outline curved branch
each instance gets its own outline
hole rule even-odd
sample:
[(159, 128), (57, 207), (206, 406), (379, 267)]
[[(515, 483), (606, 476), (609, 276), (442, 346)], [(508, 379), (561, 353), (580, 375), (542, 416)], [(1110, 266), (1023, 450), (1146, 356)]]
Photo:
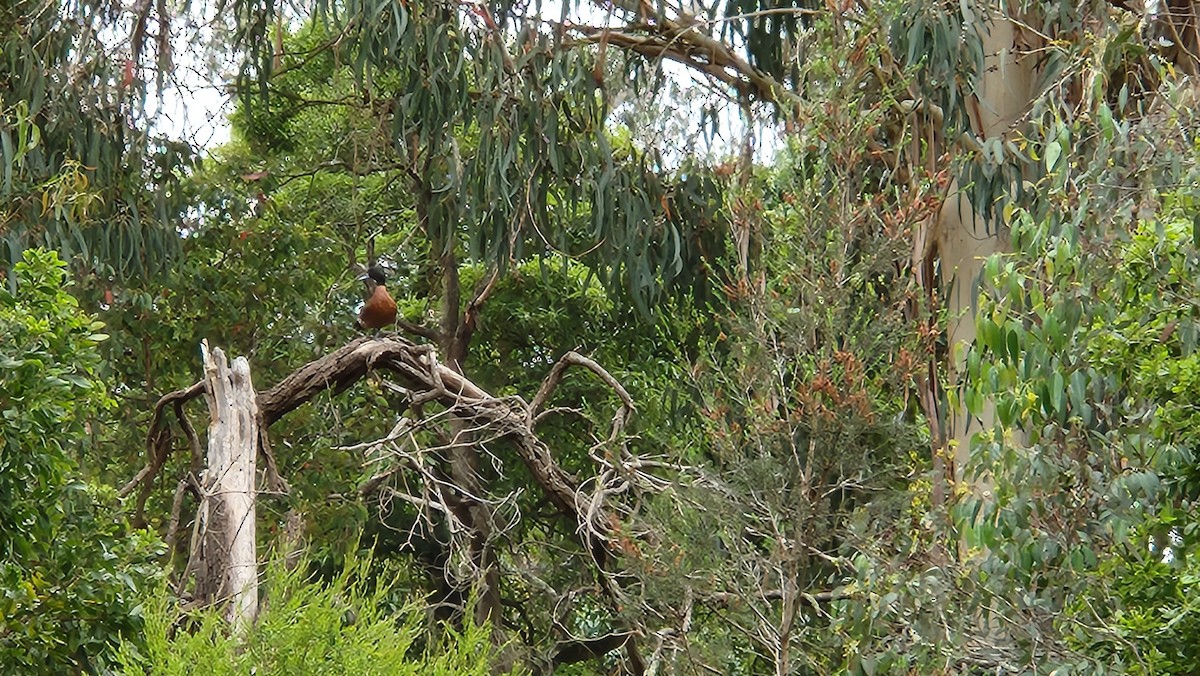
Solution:
[[(160, 446), (156, 443), (164, 433), (170, 438), (169, 428), (163, 429), (163, 412), (168, 404), (183, 403), (200, 396), (204, 390), (204, 381), (199, 381), (192, 386), (163, 395), (156, 404), (146, 439), (148, 459), (147, 465), (117, 493), (121, 497), (125, 497), (143, 482), (151, 483), (165, 462), (169, 443), (165, 443)], [(139, 498), (139, 503), (144, 504), (144, 498)]]
[(573, 351), (568, 351), (555, 365), (542, 384), (534, 399), (529, 406), (528, 413), (531, 424), (538, 418), (551, 394), (561, 381), (564, 372), (569, 365), (576, 365), (584, 367), (596, 374), (602, 381), (615, 391), (622, 402), (621, 419), (627, 419), (628, 415), (635, 411), (634, 401), (627, 391), (615, 378), (596, 362)]
[(188, 441), (191, 454), (191, 464), (190, 468), (193, 473), (197, 473), (203, 468), (204, 460), (204, 454), (197, 433), (187, 417), (183, 409), (183, 405), (188, 400), (184, 399), (179, 399), (174, 402), (174, 409), (177, 420)]
[(561, 641), (556, 645), (552, 660), (555, 666), (577, 663), (601, 657), (614, 650), (622, 648), (637, 635), (633, 632), (626, 631), (610, 634), (596, 638)]

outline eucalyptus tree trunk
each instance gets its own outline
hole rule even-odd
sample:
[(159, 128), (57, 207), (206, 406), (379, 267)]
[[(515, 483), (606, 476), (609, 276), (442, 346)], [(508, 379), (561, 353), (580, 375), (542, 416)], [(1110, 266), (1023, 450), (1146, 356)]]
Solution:
[[(951, 358), (947, 368), (949, 387), (957, 387), (967, 351), (976, 338), (975, 303), (978, 282), (983, 263), (987, 257), (1005, 250), (1008, 238), (995, 227), (988, 229), (967, 196), (955, 180), (951, 185), (949, 196), (927, 233), (923, 233), (924, 247), (918, 246), (918, 257), (927, 257), (926, 270), (935, 259), (940, 273), (924, 280), (926, 284), (938, 284), (948, 312), (948, 337)], [(989, 14), (980, 13), (982, 25), (978, 28), (985, 56), (984, 68), (977, 78), (976, 100), (971, 102), (971, 131), (984, 143), (991, 139), (1003, 137), (1021, 123), (1035, 98), (1037, 57), (1024, 42), (1027, 37), (1007, 14), (994, 9)], [(973, 421), (963, 405), (959, 404), (940, 415), (945, 425), (937, 436), (943, 448), (935, 450), (935, 471), (943, 481), (961, 478), (970, 450), (970, 436), (982, 428), (990, 428), (995, 420), (991, 404), (986, 405), (979, 420)]]

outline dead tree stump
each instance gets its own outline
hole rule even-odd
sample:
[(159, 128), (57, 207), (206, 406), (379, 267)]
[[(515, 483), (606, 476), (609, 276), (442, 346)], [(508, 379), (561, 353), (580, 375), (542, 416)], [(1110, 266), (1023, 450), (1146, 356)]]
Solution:
[(241, 633), (255, 621), (258, 603), (256, 541), (255, 481), (257, 441), (259, 437), (256, 395), (252, 385), (248, 361), (242, 356), (234, 360), (231, 369), (223, 352), (218, 348), (210, 351), (206, 340), (201, 345), (204, 366), (205, 396), (210, 414), (207, 463), (201, 482), (202, 492), (191, 559), (196, 575), (195, 599), (205, 604), (226, 603), (226, 615), (235, 633)]

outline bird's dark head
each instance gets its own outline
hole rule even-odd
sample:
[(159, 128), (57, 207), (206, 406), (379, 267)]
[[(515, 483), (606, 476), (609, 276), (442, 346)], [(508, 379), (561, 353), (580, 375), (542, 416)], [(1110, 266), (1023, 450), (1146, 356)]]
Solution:
[(377, 285), (382, 286), (386, 285), (386, 275), (383, 269), (378, 266), (371, 266), (359, 279), (364, 281), (369, 279)]

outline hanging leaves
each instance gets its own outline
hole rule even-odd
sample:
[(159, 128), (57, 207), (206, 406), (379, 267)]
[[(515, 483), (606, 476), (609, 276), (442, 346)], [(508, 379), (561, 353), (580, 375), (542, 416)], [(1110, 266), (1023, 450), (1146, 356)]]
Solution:
[[(461, 236), (470, 257), (504, 268), (528, 256), (566, 255), (584, 260), (614, 289), (624, 289), (644, 311), (663, 291), (693, 285), (705, 274), (699, 262), (705, 241), (708, 252), (719, 252), (723, 228), (719, 184), (695, 166), (671, 167), (644, 150), (610, 141), (609, 103), (590, 74), (596, 68), (596, 52), (585, 44), (565, 48), (552, 34), (526, 29), (508, 35), (486, 7), (466, 11), (442, 0), (411, 2), (348, 2), (343, 13), (325, 12), (320, 2), (313, 8), (338, 62), (348, 64), (361, 96), (388, 103), (379, 108), (380, 128), (388, 130), (396, 161), (404, 168), (417, 199), (422, 227), (437, 251), (456, 247)], [(276, 84), (268, 71), (258, 70), (255, 85), (245, 88), (248, 117), (277, 115), (269, 100)], [(238, 17), (254, 16), (241, 34), (251, 36), (253, 26), (270, 23), (273, 9), (251, 0), (234, 2)], [(248, 43), (249, 64), (261, 63), (262, 44)]]
[(96, 36), (95, 27), (111, 26), (118, 19), (107, 3), (96, 0), (65, 4), (17, 0), (0, 9), (0, 267), (10, 273), (25, 249), (41, 245), (59, 250), (66, 258), (116, 277), (145, 275), (169, 263), (177, 249), (176, 229), (181, 211), (177, 187), (178, 171), (192, 163), (191, 149), (154, 138), (138, 128), (136, 98), (144, 93), (137, 86), (135, 61), (114, 58)]

